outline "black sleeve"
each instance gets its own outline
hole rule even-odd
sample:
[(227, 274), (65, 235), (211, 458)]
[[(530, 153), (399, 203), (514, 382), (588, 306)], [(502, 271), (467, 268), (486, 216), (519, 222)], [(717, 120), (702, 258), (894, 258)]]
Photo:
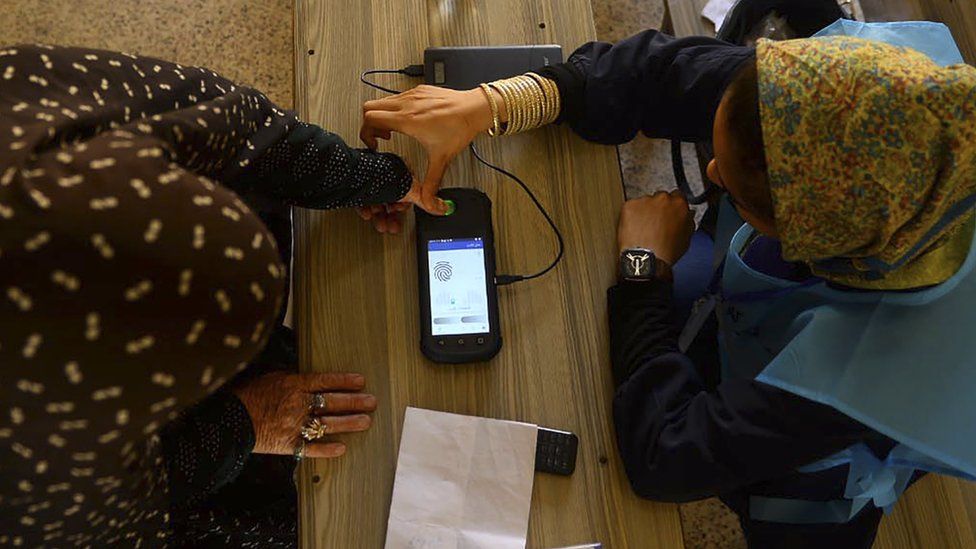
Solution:
[(234, 480), (247, 462), (255, 443), (255, 436), (249, 414), (241, 401), (229, 391), (220, 391), (187, 409), (175, 420), (169, 423), (161, 433), (162, 453), (168, 477), (168, 484), (171, 509), (179, 514), (193, 509), (223, 486)]
[[(408, 192), (412, 178), (404, 162), (396, 155), (348, 147), (339, 136), (299, 120), (296, 113), (281, 109), (260, 91), (239, 85), (207, 69), (184, 66), (152, 58), (131, 58), (110, 52), (61, 48), (51, 51), (58, 66), (80, 65), (84, 71), (71, 69), (50, 86), (72, 87), (79, 96), (64, 93), (74, 109), (94, 109), (79, 98), (90, 93), (99, 103), (97, 122), (118, 130), (108, 133), (102, 125), (91, 128), (105, 138), (139, 140), (138, 158), (171, 162), (171, 169), (184, 171), (218, 182), (240, 194), (253, 193), (270, 202), (320, 209), (356, 206), (397, 201)], [(77, 130), (73, 121), (59, 129), (67, 135)], [(81, 119), (97, 118), (92, 114)]]
[(781, 477), (795, 468), (825, 457), (873, 434), (867, 427), (824, 405), (751, 380), (726, 380), (709, 392), (692, 362), (677, 350), (677, 334), (672, 321), (671, 284), (656, 281), (649, 283), (623, 282), (608, 292), (612, 362), (617, 387), (613, 407), (618, 446), (630, 482), (636, 494), (650, 499), (681, 502), (718, 495), (766, 479)]
[(297, 122), (286, 135), (257, 156), (236, 186), (254, 190), (276, 202), (308, 208), (329, 209), (395, 202), (401, 199), (410, 189), (413, 177), (404, 162), (394, 154), (351, 148), (338, 136), (314, 125)]
[(554, 80), (559, 88), (563, 106), (559, 120), (567, 122), (576, 133), (588, 140), (606, 144), (617, 144), (630, 141), (639, 130), (651, 137), (697, 141), (710, 140), (715, 111), (730, 80), (743, 61), (755, 55), (753, 48), (736, 46), (716, 39), (704, 37), (675, 38), (655, 30), (648, 30), (614, 45), (601, 42), (587, 43), (575, 51), (566, 63), (535, 71)]

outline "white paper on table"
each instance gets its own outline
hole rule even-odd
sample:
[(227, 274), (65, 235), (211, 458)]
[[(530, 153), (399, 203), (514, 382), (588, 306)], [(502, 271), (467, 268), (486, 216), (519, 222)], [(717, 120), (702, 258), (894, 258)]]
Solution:
[(718, 32), (728, 14), (737, 1), (735, 0), (710, 0), (703, 9), (702, 16), (712, 21), (715, 26), (715, 31)]
[(537, 425), (460, 415), (408, 407), (405, 415), (385, 545), (386, 549), (521, 549), (525, 547), (534, 471)]

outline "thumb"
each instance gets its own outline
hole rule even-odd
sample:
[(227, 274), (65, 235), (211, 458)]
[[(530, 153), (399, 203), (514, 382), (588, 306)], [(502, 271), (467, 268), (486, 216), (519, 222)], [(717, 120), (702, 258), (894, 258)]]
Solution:
[(431, 157), (425, 178), (421, 186), (420, 193), (420, 207), (431, 214), (438, 215), (446, 215), (448, 208), (447, 204), (441, 199), (437, 195), (443, 175), (450, 160), (450, 157)]
[(421, 192), (422, 184), (418, 179), (414, 179), (410, 189), (408, 191), (400, 200), (397, 204), (403, 204), (408, 205), (413, 204), (420, 205), (421, 201)]

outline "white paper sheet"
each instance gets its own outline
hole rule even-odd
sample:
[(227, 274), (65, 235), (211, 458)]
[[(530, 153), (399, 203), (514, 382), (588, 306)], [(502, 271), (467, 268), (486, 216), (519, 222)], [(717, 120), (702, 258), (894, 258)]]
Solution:
[(386, 549), (521, 549), (525, 547), (533, 481), (537, 425), (452, 414), (416, 408), (406, 408), (385, 545)]
[(702, 15), (714, 23), (716, 33), (720, 29), (726, 17), (736, 2), (736, 0), (710, 0), (703, 9)]

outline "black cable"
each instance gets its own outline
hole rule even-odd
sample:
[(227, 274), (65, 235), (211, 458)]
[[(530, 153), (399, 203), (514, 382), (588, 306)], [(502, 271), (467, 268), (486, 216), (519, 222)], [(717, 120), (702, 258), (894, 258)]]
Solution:
[(402, 92), (391, 89), (372, 82), (366, 79), (367, 76), (373, 74), (401, 74), (413, 77), (420, 77), (424, 75), (424, 65), (409, 65), (401, 69), (372, 69), (363, 72), (360, 77), (361, 82), (378, 90), (391, 94), (398, 94)]
[(371, 87), (390, 94), (399, 94), (401, 92), (387, 88), (369, 81), (365, 78), (369, 75), (374, 74), (402, 74), (401, 70), (375, 69), (369, 70), (363, 72), (360, 77), (361, 82)]
[(548, 266), (539, 272), (529, 275), (496, 275), (496, 285), (502, 286), (526, 280), (534, 279), (544, 275), (556, 267), (564, 255), (564, 241), (560, 231), (548, 213), (528, 187), (520, 178), (508, 171), (489, 162), (482, 157), (473, 141), (469, 146), (474, 157), (480, 162), (489, 168), (504, 175), (517, 183), (529, 197), (551, 228), (557, 238), (558, 251), (556, 256)]
[[(544, 275), (556, 267), (564, 255), (564, 241), (560, 231), (548, 213), (528, 187), (520, 178), (508, 171), (487, 161), (481, 156), (473, 141), (470, 145), (470, 149), (475, 158), (485, 166), (515, 181), (528, 196), (547, 222), (556, 236), (558, 247), (558, 253), (552, 262), (545, 269), (530, 275), (497, 275), (495, 279), (497, 286), (502, 286), (526, 280), (534, 279)], [(387, 88), (369, 81), (366, 77), (372, 74), (402, 74), (413, 77), (424, 76), (424, 65), (410, 65), (399, 70), (389, 69), (372, 69), (363, 72), (360, 77), (361, 82), (380, 91), (391, 94), (399, 94), (399, 91)]]

